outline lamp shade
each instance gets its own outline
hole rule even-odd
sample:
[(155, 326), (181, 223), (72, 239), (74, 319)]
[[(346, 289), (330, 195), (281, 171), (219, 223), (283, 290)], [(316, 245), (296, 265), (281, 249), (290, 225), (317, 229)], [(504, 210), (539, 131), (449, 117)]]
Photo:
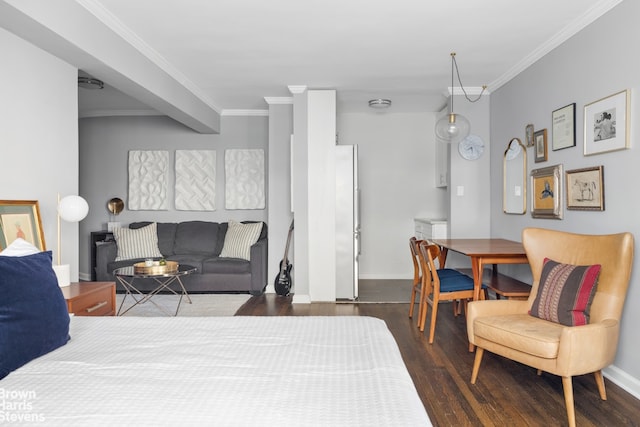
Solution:
[(72, 196), (67, 196), (61, 199), (58, 205), (58, 213), (61, 219), (68, 222), (79, 222), (87, 216), (89, 209), (88, 203), (82, 197), (71, 195)]
[(452, 143), (458, 142), (468, 136), (470, 131), (470, 123), (465, 117), (459, 114), (451, 113), (437, 120), (435, 131), (437, 137), (445, 141)]

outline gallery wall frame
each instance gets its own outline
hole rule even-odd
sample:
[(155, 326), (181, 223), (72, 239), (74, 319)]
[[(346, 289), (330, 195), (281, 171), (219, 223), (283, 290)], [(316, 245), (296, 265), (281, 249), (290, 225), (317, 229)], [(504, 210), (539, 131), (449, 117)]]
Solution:
[(575, 103), (572, 103), (552, 112), (552, 150), (555, 151), (575, 146), (576, 144), (575, 132), (576, 128), (575, 123)]
[(42, 251), (46, 250), (45, 240), (41, 220), (38, 201), (26, 200), (0, 200), (0, 250), (4, 249), (19, 237), (29, 242)]
[(548, 160), (548, 150), (547, 133), (547, 129), (542, 129), (534, 133), (534, 159), (536, 163), (542, 162)]
[(631, 92), (627, 89), (585, 105), (584, 110), (584, 156), (620, 150), (629, 148), (630, 122), (630, 96)]
[(562, 204), (562, 176), (563, 166), (560, 164), (557, 165), (531, 170), (531, 213), (533, 218), (562, 219), (563, 215)]
[(525, 146), (528, 147), (533, 147), (534, 145), (534, 125), (532, 124), (527, 124), (525, 128)]
[(598, 166), (571, 170), (567, 170), (565, 175), (566, 191), (567, 200), (566, 205), (568, 210), (602, 211), (605, 209), (604, 188), (604, 166)]

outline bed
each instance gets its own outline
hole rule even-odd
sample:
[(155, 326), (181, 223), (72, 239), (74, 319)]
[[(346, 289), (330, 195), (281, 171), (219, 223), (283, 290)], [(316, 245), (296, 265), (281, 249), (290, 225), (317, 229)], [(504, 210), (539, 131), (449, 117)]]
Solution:
[(64, 345), (18, 368), (0, 381), (0, 391), (4, 405), (0, 412), (3, 421), (65, 426), (136, 425), (296, 426), (426, 426), (431, 424), (402, 359), (397, 344), (383, 321), (374, 317), (212, 317), (206, 318), (72, 317), (69, 332), (71, 339)]

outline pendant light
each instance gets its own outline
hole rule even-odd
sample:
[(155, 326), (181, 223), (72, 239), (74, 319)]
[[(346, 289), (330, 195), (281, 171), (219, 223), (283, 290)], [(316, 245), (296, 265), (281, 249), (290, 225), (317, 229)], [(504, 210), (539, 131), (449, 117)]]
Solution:
[(454, 68), (457, 75), (459, 84), (461, 89), (468, 101), (475, 102), (480, 99), (487, 86), (482, 86), (482, 91), (475, 100), (469, 98), (461, 82), (456, 60), (456, 52), (451, 52), (451, 90), (450, 113), (439, 119), (436, 124), (435, 131), (437, 137), (446, 142), (453, 143), (460, 141), (470, 134), (470, 122), (464, 116), (455, 113), (453, 108), (454, 100)]

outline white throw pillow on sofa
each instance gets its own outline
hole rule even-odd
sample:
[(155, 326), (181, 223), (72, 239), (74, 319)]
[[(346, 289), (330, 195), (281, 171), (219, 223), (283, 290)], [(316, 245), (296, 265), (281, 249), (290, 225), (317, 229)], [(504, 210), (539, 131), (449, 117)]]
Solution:
[(223, 248), (219, 256), (223, 258), (238, 258), (248, 260), (250, 260), (250, 247), (258, 241), (262, 230), (262, 222), (244, 224), (229, 220), (228, 227), (225, 237)]
[(160, 258), (163, 256), (158, 247), (157, 224), (152, 223), (147, 226), (138, 229), (120, 228), (115, 228), (113, 232), (117, 245), (117, 255), (115, 261), (144, 258)]

